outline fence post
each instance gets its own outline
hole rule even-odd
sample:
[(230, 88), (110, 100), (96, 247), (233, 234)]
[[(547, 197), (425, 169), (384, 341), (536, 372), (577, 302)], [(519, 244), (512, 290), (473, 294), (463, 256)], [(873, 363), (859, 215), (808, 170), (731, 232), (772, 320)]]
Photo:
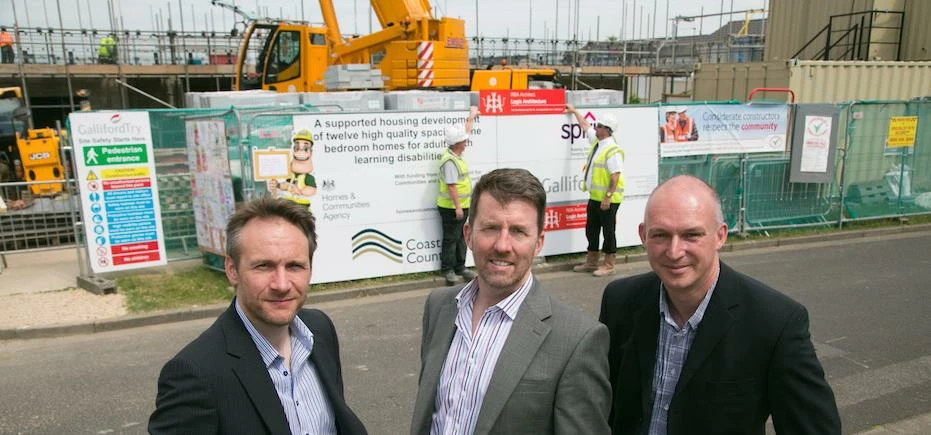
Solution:
[(737, 185), (737, 193), (739, 198), (738, 207), (738, 212), (736, 224), (738, 234), (742, 236), (746, 236), (746, 226), (745, 222), (746, 216), (746, 188), (747, 184), (746, 182), (747, 154), (745, 153), (740, 155)]
[(842, 163), (840, 172), (839, 183), (840, 207), (838, 221), (838, 229), (843, 229), (844, 216), (846, 212), (845, 202), (846, 190), (846, 175), (848, 152), (852, 135), (855, 129), (852, 109), (856, 102), (851, 101), (846, 108), (847, 112), (846, 122), (847, 122), (844, 146), (838, 149), (842, 154)]

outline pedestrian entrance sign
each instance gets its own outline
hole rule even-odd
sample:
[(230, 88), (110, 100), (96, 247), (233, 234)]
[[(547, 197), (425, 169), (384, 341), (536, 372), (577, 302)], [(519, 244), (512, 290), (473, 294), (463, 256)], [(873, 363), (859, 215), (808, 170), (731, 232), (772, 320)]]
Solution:
[(84, 157), (77, 159), (77, 174), (82, 198), (83, 218), (91, 267), (96, 273), (163, 265), (167, 263), (155, 173), (149, 115), (144, 112), (101, 113), (75, 112), (69, 116), (76, 155)]
[(132, 144), (128, 145), (117, 145), (89, 146), (84, 148), (84, 164), (87, 166), (106, 166), (118, 164), (143, 164), (147, 163), (148, 157), (145, 144)]

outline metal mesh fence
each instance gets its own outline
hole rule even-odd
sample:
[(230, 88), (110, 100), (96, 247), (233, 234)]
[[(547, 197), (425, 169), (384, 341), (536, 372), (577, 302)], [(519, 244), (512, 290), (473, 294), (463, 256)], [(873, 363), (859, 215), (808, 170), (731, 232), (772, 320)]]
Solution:
[(17, 181), (0, 183), (0, 192), (7, 208), (0, 216), (0, 252), (49, 249), (73, 245), (75, 236), (73, 224), (80, 208), (79, 200), (65, 191), (56, 195), (34, 195), (31, 188), (55, 185), (60, 186), (65, 184), (61, 181), (49, 182), (27, 182)]
[(768, 228), (826, 223), (830, 221), (833, 208), (831, 197), (831, 185), (818, 183), (790, 183), (790, 159), (786, 156), (778, 157), (759, 157), (746, 161), (744, 177), (744, 195), (745, 212), (743, 218), (744, 229)]
[(725, 221), (730, 229), (736, 229), (739, 215), (740, 192), (739, 187), (739, 168), (740, 162), (738, 156), (712, 156), (697, 156), (666, 158), (660, 160), (659, 179), (663, 181), (677, 175), (691, 175), (703, 180), (715, 189), (721, 201)]
[[(931, 101), (894, 101), (890, 102), (858, 102), (838, 106), (841, 111), (835, 177), (832, 183), (790, 183), (790, 157), (789, 153), (706, 155), (660, 159), (658, 171), (660, 182), (678, 174), (690, 174), (709, 182), (721, 199), (725, 220), (733, 232), (813, 225), (841, 225), (848, 221), (931, 213), (931, 129)], [(193, 118), (223, 119), (235, 192), (237, 201), (265, 192), (265, 185), (252, 180), (250, 154), (252, 148), (286, 148), (292, 133), (292, 116), (313, 109), (267, 107), (244, 109), (149, 110), (166, 250), (169, 260), (199, 257), (188, 160), (185, 120)], [(8, 202), (26, 196), (30, 206), (11, 208), (0, 214), (0, 252), (54, 248), (70, 245), (83, 238), (74, 223), (80, 221), (80, 196), (73, 192), (73, 180), (68, 180), (61, 194), (54, 196), (31, 196), (27, 194), (29, 182), (0, 182), (0, 191)], [(918, 116), (914, 146), (894, 148), (886, 147), (891, 117)]]
[[(835, 178), (831, 183), (790, 183), (790, 157), (788, 153), (772, 154), (711, 155), (660, 159), (659, 178), (661, 182), (675, 175), (690, 174), (704, 180), (716, 190), (721, 199), (725, 219), (732, 231), (762, 230), (815, 225), (840, 225), (848, 221), (931, 213), (931, 149), (931, 101), (858, 102), (837, 106), (841, 110), (838, 139)], [(917, 115), (916, 137), (913, 146), (892, 148), (886, 146), (891, 118)]]
[(186, 110), (153, 110), (149, 111), (152, 132), (162, 225), (164, 233), (166, 252), (169, 261), (200, 256), (197, 241), (194, 210), (192, 202), (191, 181), (188, 159), (185, 120), (189, 117), (223, 113), (225, 110), (209, 109)]
[[(852, 105), (847, 109), (846, 157), (843, 161), (842, 180), (843, 220), (850, 220), (902, 216), (931, 212), (928, 199), (931, 189), (931, 153), (926, 149), (931, 143), (931, 123), (928, 118), (931, 101), (860, 102)], [(890, 123), (894, 117), (918, 116), (914, 146), (889, 147), (887, 143)]]

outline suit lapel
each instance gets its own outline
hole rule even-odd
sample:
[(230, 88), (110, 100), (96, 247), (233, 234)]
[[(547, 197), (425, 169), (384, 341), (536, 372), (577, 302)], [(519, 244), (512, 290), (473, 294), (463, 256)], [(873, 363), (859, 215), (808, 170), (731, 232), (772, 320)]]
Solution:
[(704, 362), (711, 354), (717, 344), (724, 336), (735, 320), (730, 311), (737, 304), (733, 297), (737, 285), (733, 271), (720, 262), (721, 266), (719, 277), (713, 293), (689, 351), (681, 373), (676, 386), (676, 394), (686, 386)]
[(251, 337), (239, 317), (233, 304), (229, 309), (224, 313), (222, 326), (226, 340), (227, 352), (234, 372), (240, 381), (248, 397), (258, 412), (270, 433), (288, 433), (290, 429), (279, 398), (257, 349)]
[(428, 389), (418, 393), (416, 404), (415, 415), (420, 417), (413, 423), (422, 429), (421, 433), (429, 433), (431, 418), (435, 408), (435, 401), (440, 378), (443, 365), (454, 336), (455, 328), (455, 319), (458, 311), (454, 294), (444, 301), (437, 311), (436, 318), (429, 321), (433, 328), (428, 345), (427, 359), (423, 364), (421, 377), (419, 385)]
[(485, 433), (489, 432), (518, 383), (537, 354), (538, 350), (550, 331), (550, 326), (544, 322), (552, 315), (551, 301), (543, 291), (535, 279), (532, 287), (519, 309), (498, 359), (483, 400), (476, 424), (475, 433)]
[(642, 302), (642, 307), (635, 314), (633, 337), (639, 364), (641, 388), (641, 406), (644, 412), (649, 412), (652, 406), (652, 398), (654, 370), (656, 362), (657, 343), (659, 330), (659, 281), (651, 282), (651, 287), (647, 289), (643, 296), (646, 300)]

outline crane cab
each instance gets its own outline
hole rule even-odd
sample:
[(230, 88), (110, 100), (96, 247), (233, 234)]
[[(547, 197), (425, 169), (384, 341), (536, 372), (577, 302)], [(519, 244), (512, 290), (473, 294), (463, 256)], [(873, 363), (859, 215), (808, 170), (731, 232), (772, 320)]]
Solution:
[(327, 67), (328, 49), (325, 28), (312, 26), (302, 23), (253, 21), (246, 29), (237, 62), (233, 89), (240, 90), (260, 89), (284, 92), (325, 91), (324, 76)]

